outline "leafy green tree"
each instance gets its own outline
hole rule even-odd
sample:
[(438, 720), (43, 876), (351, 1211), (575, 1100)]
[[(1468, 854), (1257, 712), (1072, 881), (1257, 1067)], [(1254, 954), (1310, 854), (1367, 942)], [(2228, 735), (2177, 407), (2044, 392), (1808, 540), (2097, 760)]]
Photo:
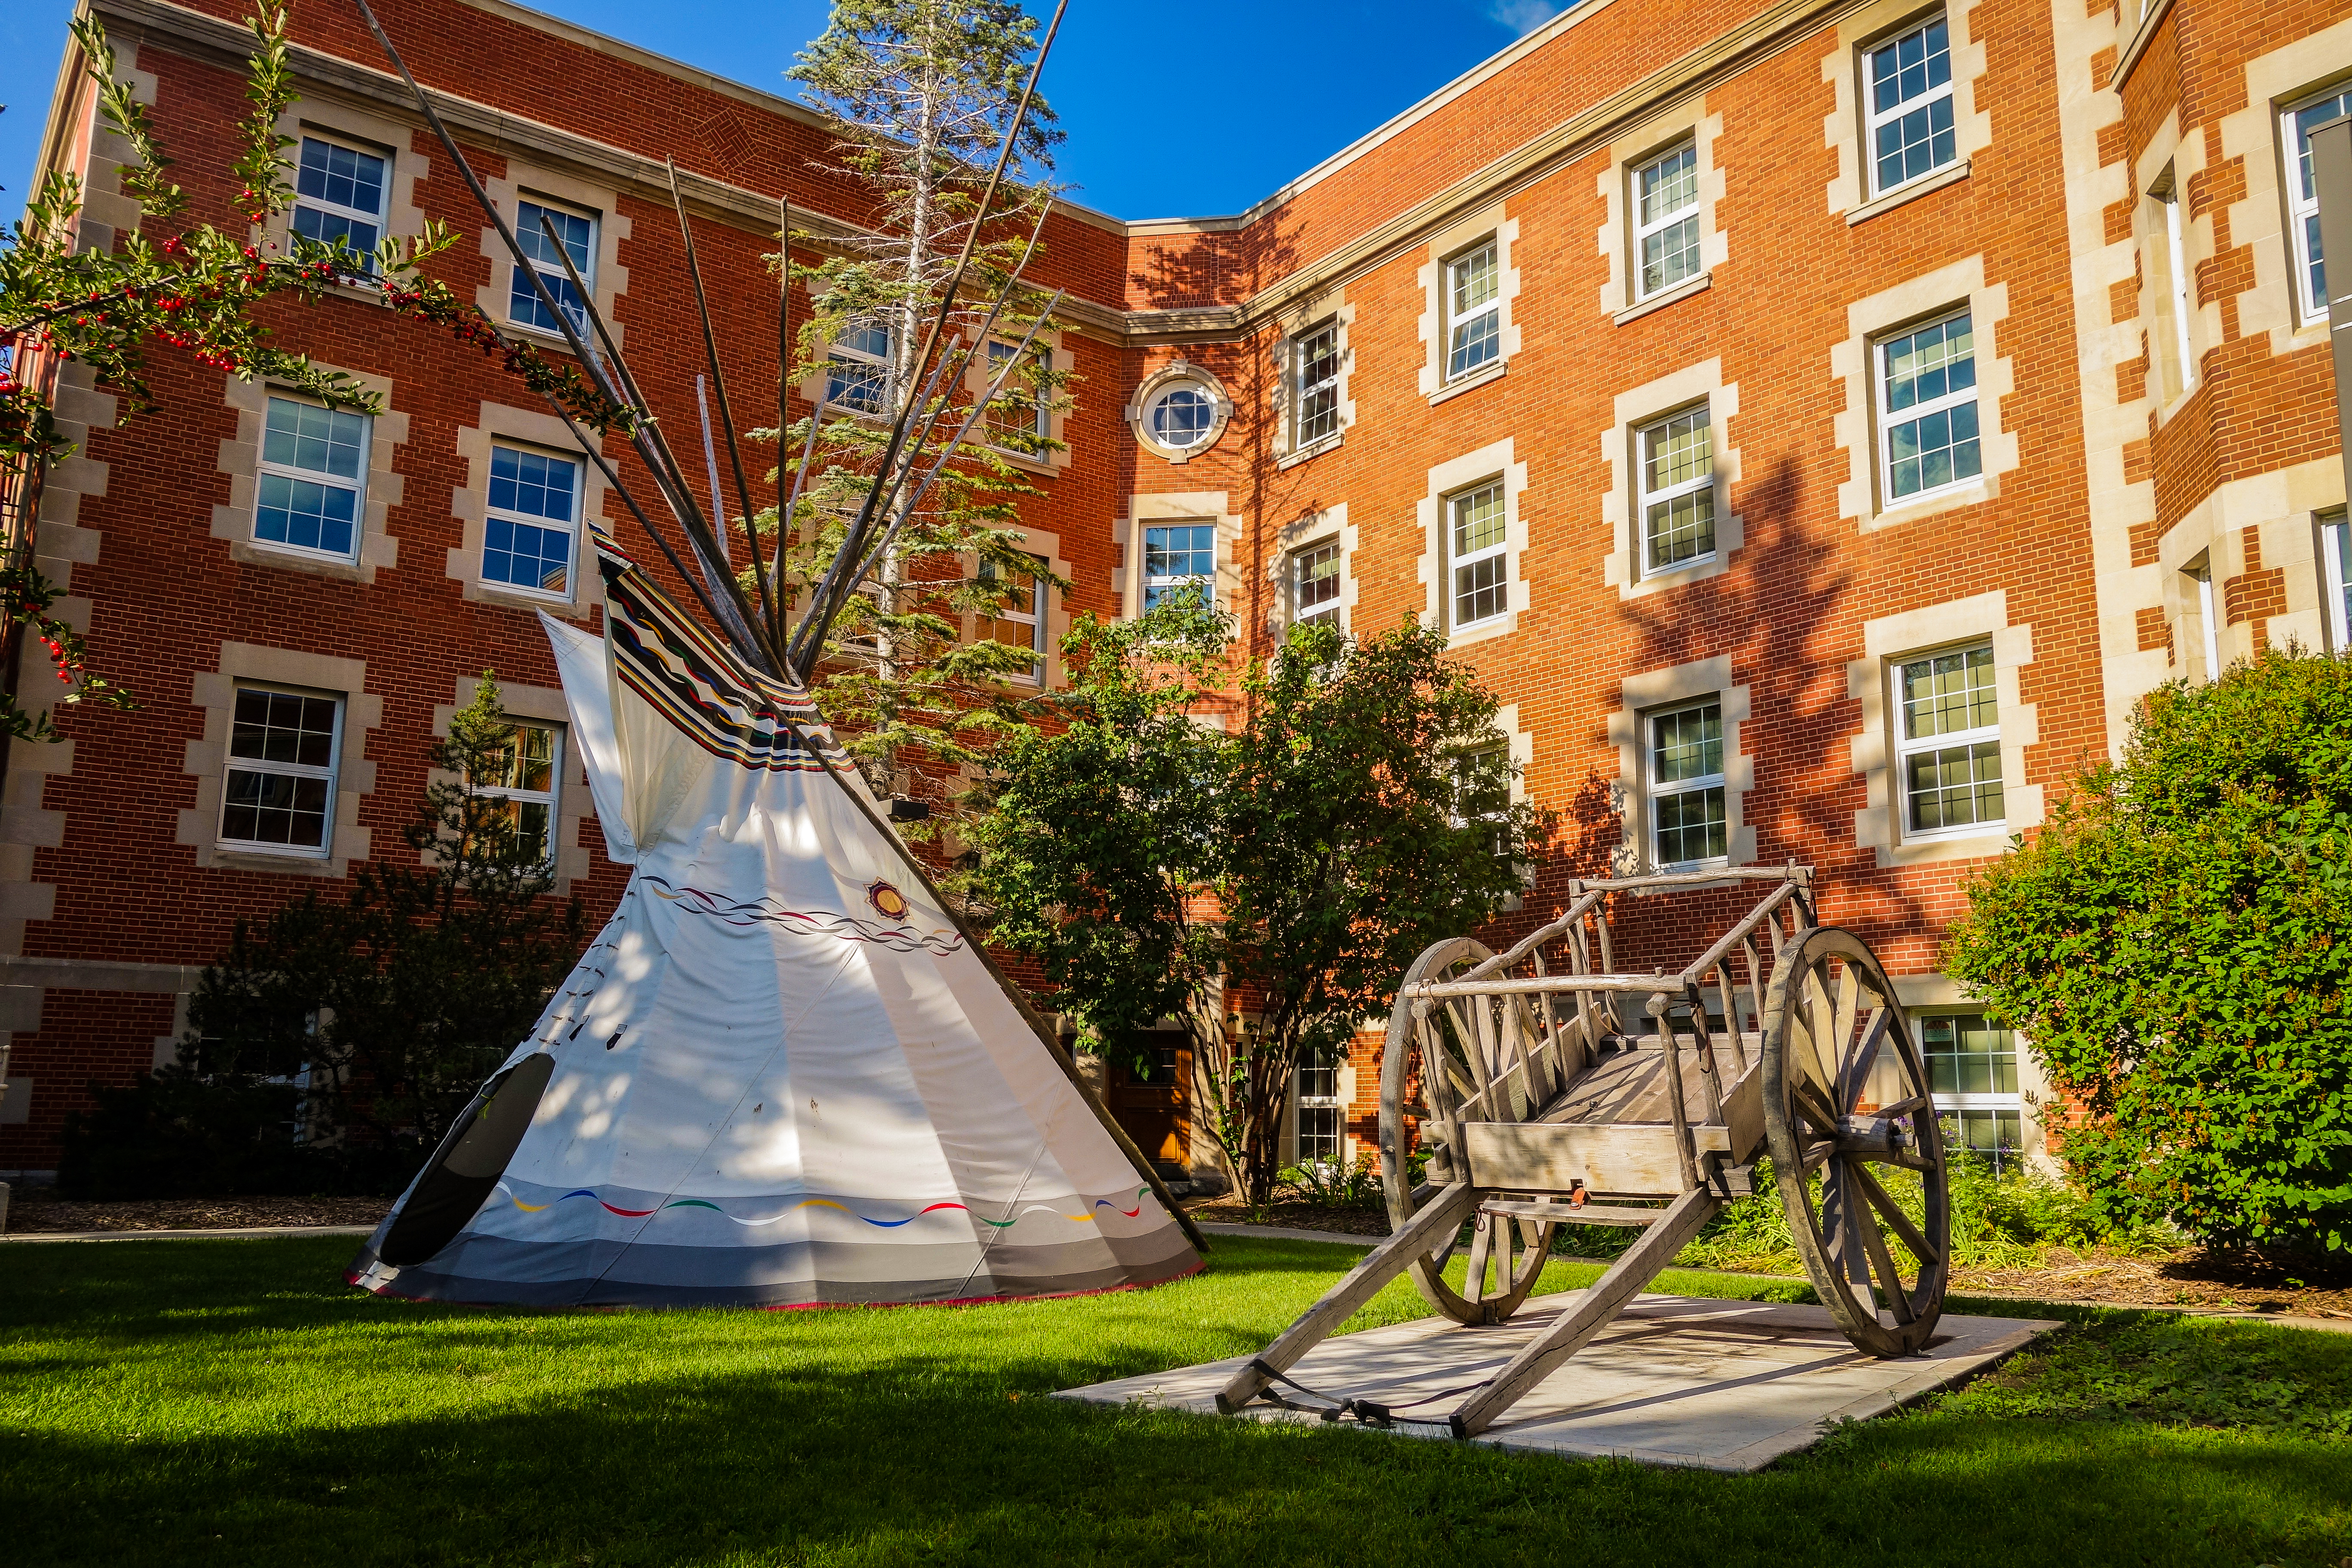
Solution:
[[(1023, 686), (1034, 657), (1024, 640), (986, 635), (991, 622), (1008, 607), (1029, 611), (1033, 582), (1062, 589), (1013, 533), (1022, 498), (1037, 494), (1020, 468), (1057, 449), (1045, 417), (1069, 380), (1041, 352), (1045, 296), (1024, 288), (992, 321), (986, 310), (1033, 249), (1060, 133), (1042, 99), (1033, 100), (1005, 174), (1008, 185), (976, 234), (982, 196), (1038, 47), (1035, 22), (1013, 0), (836, 0), (827, 27), (788, 72), (834, 122), (837, 167), (871, 193), (878, 217), (869, 235), (796, 235), (822, 260), (791, 267), (815, 308), (798, 331), (793, 382), (819, 381), (826, 405), (780, 433), (781, 472), (803, 479), (789, 530), (779, 605), (801, 601), (838, 549), (845, 522), (863, 505), (901, 408), (942, 444), (972, 421), (955, 458), (926, 495), (908, 489), (886, 500), (888, 542), (876, 563), (872, 591), (853, 597), (835, 624), (814, 686), (826, 716), (879, 789), (927, 793), (942, 807), (950, 794), (908, 774), (910, 760), (937, 776), (978, 761), (1030, 710)], [(973, 261), (948, 316), (949, 343), (971, 349), (972, 364), (933, 385), (913, 385), (917, 360), (967, 243)], [(777, 526), (772, 508), (752, 521), (764, 535)], [(992, 385), (996, 395), (975, 414), (972, 399)]]
[(226, 1081), (305, 1074), (305, 1121), (320, 1134), (404, 1173), (431, 1147), (488, 1076), (529, 1030), (579, 952), (585, 935), (580, 900), (555, 900), (549, 823), (521, 815), (503, 786), (545, 787), (531, 773), (547, 765), (503, 714), (494, 677), (486, 671), (473, 700), (453, 717), (448, 737), (433, 744), (437, 776), (404, 837), (421, 854), (415, 867), (374, 863), (356, 867), (349, 893), (338, 901), (308, 893), (257, 924), (236, 923), (226, 957), (205, 972), (190, 1007), (191, 1033), (182, 1051), (185, 1069)]
[[(997, 942), (1036, 958), (1100, 1050), (1135, 1060), (1137, 1032), (1173, 1015), (1192, 1036), (1203, 1112), (1249, 1201), (1265, 1203), (1279, 1173), (1280, 1136), (1298, 1063), (1310, 1053), (1342, 1053), (1362, 1019), (1386, 1009), (1406, 966), (1432, 942), (1483, 924), (1519, 889), (1517, 860), (1542, 827), (1532, 807), (1511, 802), (1507, 741), (1493, 726), (1496, 700), (1444, 655), (1443, 634), (1412, 625), (1353, 644), (1327, 625), (1294, 628), (1278, 657), (1246, 670), (1241, 687), (1243, 725), (1230, 735), (1192, 717), (1216, 686), (1229, 624), (1218, 614), (1180, 602), (1118, 626), (1086, 624), (1066, 641), (1073, 675), (1062, 731), (1020, 737), (997, 758), (992, 809), (968, 830), (980, 856), (972, 883)], [(1255, 1021), (1236, 1030), (1223, 1014), (1247, 1005)]]
[(1951, 933), (1948, 968), (1973, 994), (2025, 1033), (2054, 1088), (2081, 1105), (2085, 1120), (2063, 1133), (2063, 1157), (2112, 1222), (2129, 1226), (2170, 1217), (2208, 1241), (2344, 1248), (2352, 1245), (2352, 659), (2269, 649), (2205, 685), (2167, 685), (2141, 705), (2120, 763), (2088, 768), (2031, 843), (2019, 840), (1969, 886), (1969, 911)]

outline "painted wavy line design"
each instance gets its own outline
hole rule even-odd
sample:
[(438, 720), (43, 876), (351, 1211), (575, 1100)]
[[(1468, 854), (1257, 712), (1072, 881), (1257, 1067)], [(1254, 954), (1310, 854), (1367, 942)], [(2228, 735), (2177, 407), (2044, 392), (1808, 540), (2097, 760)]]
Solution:
[(771, 923), (800, 933), (831, 935), (845, 941), (868, 942), (898, 952), (926, 952), (944, 957), (963, 946), (962, 933), (944, 929), (922, 934), (910, 928), (860, 918), (835, 911), (793, 910), (765, 898), (749, 903), (730, 900), (700, 889), (674, 887), (661, 878), (640, 871), (636, 879), (651, 892), (694, 912), (709, 915), (726, 924), (740, 928)]
[[(998, 1231), (1012, 1228), (1030, 1213), (1047, 1213), (1073, 1223), (1097, 1223), (1094, 1212), (1066, 1215), (1056, 1206), (1039, 1204), (1027, 1205), (1008, 1220), (996, 1221), (977, 1213), (958, 1201), (940, 1201), (898, 1219), (877, 1219), (835, 1199), (807, 1198), (765, 1218), (748, 1219), (730, 1214), (716, 1203), (698, 1198), (674, 1199), (645, 1210), (632, 1210), (607, 1204), (592, 1188), (574, 1189), (546, 1204), (527, 1204), (502, 1181), (495, 1190), (505, 1193), (517, 1210), (529, 1214), (541, 1213), (574, 1198), (588, 1198), (611, 1214), (624, 1217), (646, 1217), (678, 1208), (707, 1208), (748, 1229), (774, 1224), (808, 1206), (832, 1208), (848, 1215), (871, 1227), (891, 1229), (902, 1227), (929, 1214), (945, 1210), (962, 1211)], [(1137, 1189), (1135, 1208), (1121, 1208), (1112, 1199), (1097, 1198), (1093, 1209), (1108, 1207), (1125, 1217), (1139, 1217), (1149, 1186)]]

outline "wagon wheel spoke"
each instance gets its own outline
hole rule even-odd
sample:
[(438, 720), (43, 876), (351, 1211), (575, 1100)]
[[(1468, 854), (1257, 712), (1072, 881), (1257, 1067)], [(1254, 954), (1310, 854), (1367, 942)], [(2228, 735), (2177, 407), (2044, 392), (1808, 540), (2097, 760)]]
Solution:
[(1829, 1065), (1835, 1048), (1834, 1040), (1827, 1037), (1834, 1013), (1819, 967), (1806, 971), (1802, 1005), (1796, 1016), (1803, 1039), (1803, 1050), (1792, 1053), (1804, 1074), (1833, 1092), (1836, 1079)]
[[(1909, 1299), (1909, 1288), (1906, 1285), (1877, 1227), (1865, 1211), (1853, 1213), (1849, 1221), (1852, 1231), (1858, 1234), (1872, 1273), (1875, 1275), (1888, 1309), (1901, 1324), (1910, 1324), (1916, 1317)], [(1862, 1176), (1858, 1163), (1843, 1159), (1839, 1163), (1849, 1177)], [(1861, 1189), (1862, 1182), (1856, 1179), (1852, 1185)]]
[(1882, 1005), (1873, 1011), (1861, 1041), (1846, 1062), (1841, 1076), (1837, 1102), (1843, 1110), (1852, 1112), (1857, 1106), (1891, 1028), (1893, 1011), (1892, 1006)]
[(1942, 1263), (1942, 1257), (1862, 1162), (1849, 1162), (1849, 1172), (1861, 1194), (1924, 1267)]
[(1930, 1102), (1927, 1096), (1916, 1093), (1906, 1098), (1878, 1109), (1877, 1115), (1890, 1119), (1902, 1116), (1928, 1107)]
[(1791, 1087), (1790, 1095), (1793, 1105), (1811, 1129), (1826, 1138), (1833, 1138), (1839, 1133), (1841, 1118), (1818, 1087), (1811, 1083), (1800, 1082)]
[(1835, 1009), (1822, 1060), (1825, 1067), (1833, 1062), (1850, 1066), (1854, 1053), (1850, 1051), (1863, 986), (1863, 976), (1858, 967), (1850, 963), (1843, 966), (1838, 977)]

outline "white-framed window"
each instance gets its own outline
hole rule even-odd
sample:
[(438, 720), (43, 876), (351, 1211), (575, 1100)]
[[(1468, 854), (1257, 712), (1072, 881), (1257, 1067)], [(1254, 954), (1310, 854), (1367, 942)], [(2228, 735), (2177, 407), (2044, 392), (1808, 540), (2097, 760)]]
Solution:
[(1215, 526), (1212, 521), (1146, 526), (1142, 608), (1151, 610), (1171, 593), (1187, 589), (1196, 590), (1203, 608), (1215, 605)]
[(1898, 671), (1897, 700), (1900, 706), (1898, 750), (1906, 836), (1918, 839), (1980, 834), (2004, 826), (2003, 776), (1993, 654), (1990, 643), (1921, 657), (1903, 663)]
[(2209, 556), (2201, 556), (2185, 570), (2195, 604), (2205, 680), (2217, 679), (2221, 672), (2218, 637), (2219, 625), (2215, 593)]
[(333, 694), (241, 685), (236, 690), (218, 841), (224, 847), (324, 858), (331, 845), (343, 700)]
[(1713, 558), (1716, 547), (1714, 474), (1709, 406), (1703, 404), (1640, 428), (1636, 434), (1642, 570), (1645, 575), (1665, 573)]
[(1020, 351), (1016, 344), (992, 341), (987, 345), (988, 384), (994, 385), (1001, 374), (1005, 383), (990, 407), (986, 420), (992, 444), (1016, 451), (1026, 451), (1050, 435), (1050, 401), (1045, 376), (1050, 368), (1049, 351), (1033, 350), (1029, 355), (1033, 374), (1025, 384), (1021, 369), (1005, 375), (1005, 370)]
[(553, 725), (510, 719), (512, 736), (494, 755), (485, 774), (473, 779), (478, 795), (499, 802), (501, 814), (514, 826), (520, 846), (534, 850), (540, 861), (551, 859), (551, 831), (556, 820), (562, 761), (562, 732)]
[(2339, 655), (2352, 649), (2352, 522), (2342, 510), (2319, 519), (2320, 549), (2326, 614), (2331, 633), (2333, 649)]
[(1500, 478), (1450, 497), (1447, 501), (1451, 546), (1452, 623), (1456, 630), (1498, 619), (1509, 612), (1506, 485)]
[(383, 233), (390, 183), (391, 163), (382, 153), (307, 134), (300, 139), (295, 171), (296, 203), (289, 219), (294, 233), (332, 247), (340, 241), (364, 258), (363, 269), (374, 271), (373, 252)]
[(290, 552), (349, 561), (355, 559), (362, 526), (372, 421), (367, 416), (275, 392), (268, 396), (261, 457), (256, 482), (255, 542)]
[(1635, 239), (1638, 261), (1636, 300), (1645, 299), (1676, 286), (1702, 270), (1696, 141), (1685, 142), (1639, 166), (1632, 176), (1636, 216)]
[(2298, 319), (2303, 322), (2324, 321), (2328, 316), (2316, 187), (2308, 132), (2315, 126), (2352, 111), (2352, 88), (2339, 87), (2287, 107), (2282, 116), (2282, 144), (2285, 152), (2290, 229)]
[(1864, 85), (1869, 98), (1866, 128), (1872, 195), (1881, 195), (1957, 162), (1957, 153), (1948, 19), (1940, 15), (1865, 52)]
[(892, 337), (887, 325), (866, 323), (847, 326), (828, 348), (826, 403), (862, 414), (881, 415), (889, 412)]
[(1339, 623), (1342, 553), (1339, 540), (1329, 539), (1293, 551), (1289, 559), (1291, 623), (1295, 626), (1324, 621), (1337, 627)]
[(1497, 360), (1501, 353), (1499, 247), (1496, 239), (1490, 238), (1446, 263), (1447, 338), (1447, 381), (1461, 378)]
[(1654, 866), (1661, 869), (1683, 869), (1724, 862), (1729, 852), (1724, 732), (1720, 700), (1715, 699), (1646, 715), (1647, 789)]
[[(562, 260), (566, 253), (583, 285), (593, 289), (597, 220), (593, 215), (568, 209), (535, 197), (519, 200), (515, 231), (519, 247), (575, 331), (584, 335), (591, 330), (585, 300), (568, 277)], [(561, 335), (563, 327), (541, 300), (528, 272), (518, 267), (510, 281), (509, 319), (514, 323)], [(541, 218), (551, 224), (562, 244), (561, 251), (549, 241)]]
[(579, 515), (582, 465), (567, 458), (500, 444), (492, 447), (482, 574), (483, 581), (556, 598), (569, 598)]
[(1884, 489), (1888, 505), (1928, 495), (1977, 479), (1982, 469), (1971, 315), (1966, 310), (1879, 342), (1876, 353)]
[(995, 590), (999, 605), (985, 617), (984, 634), (992, 640), (1029, 650), (1034, 659), (1028, 670), (1014, 677), (1041, 683), (1045, 674), (1048, 623), (1046, 611), (1047, 563), (1042, 557), (1025, 556), (1027, 570), (1008, 573), (996, 560), (983, 556), (979, 562), (979, 578)]
[(1339, 322), (1334, 319), (1298, 335), (1292, 343), (1292, 374), (1296, 420), (1292, 443), (1294, 449), (1302, 449), (1337, 434), (1339, 426), (1339, 383), (1340, 356)]
[(2003, 1170), (2021, 1159), (2024, 1151), (2024, 1119), (2014, 1035), (1979, 1014), (1929, 1014), (1916, 1018), (1934, 1104), (1949, 1132), (1952, 1152), (1965, 1151)]
[(1339, 1058), (1335, 1052), (1303, 1052), (1297, 1068), (1292, 1100), (1295, 1133), (1294, 1145), (1296, 1163), (1329, 1172), (1339, 1170), (1344, 1154), (1344, 1107), (1339, 1096)]
[(2159, 371), (2159, 393), (2168, 405), (2196, 383), (2197, 366), (2189, 331), (2192, 313), (2191, 281), (2186, 264), (2184, 218), (2179, 190), (2168, 165), (2157, 189), (2151, 192), (2150, 258), (2157, 279), (2160, 313), (2168, 319), (2156, 324), (2154, 350)]
[(1207, 389), (1181, 381), (1158, 393), (1147, 411), (1147, 421), (1153, 438), (1165, 447), (1181, 451), (1202, 445), (1215, 433), (1217, 426), (1216, 403)]

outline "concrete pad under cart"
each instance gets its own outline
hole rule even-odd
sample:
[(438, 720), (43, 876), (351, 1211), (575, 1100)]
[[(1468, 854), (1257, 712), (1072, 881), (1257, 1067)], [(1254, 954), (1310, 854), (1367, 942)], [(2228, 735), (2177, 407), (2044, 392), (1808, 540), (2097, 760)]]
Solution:
[[(2048, 1321), (1946, 1315), (1924, 1354), (1890, 1362), (1854, 1352), (1822, 1307), (1642, 1294), (1584, 1350), (1557, 1370), (1475, 1441), (1507, 1448), (1736, 1472), (1754, 1471), (1817, 1440), (1832, 1422), (1876, 1415), (1994, 1365), (2056, 1325)], [(1452, 1440), (1442, 1421), (1465, 1395), (1430, 1398), (1490, 1376), (1578, 1297), (1569, 1292), (1531, 1300), (1505, 1324), (1474, 1329), (1433, 1318), (1329, 1339), (1307, 1353), (1290, 1374), (1300, 1384), (1337, 1397), (1364, 1397), (1392, 1406), (1428, 1400), (1398, 1412), (1397, 1435)], [(1237, 1358), (1063, 1391), (1058, 1396), (1101, 1404), (1147, 1405), (1214, 1415), (1214, 1394), (1248, 1359)], [(1257, 1405), (1244, 1414), (1264, 1420), (1318, 1421), (1317, 1415)], [(1276, 1391), (1301, 1404), (1317, 1403), (1279, 1384)]]

